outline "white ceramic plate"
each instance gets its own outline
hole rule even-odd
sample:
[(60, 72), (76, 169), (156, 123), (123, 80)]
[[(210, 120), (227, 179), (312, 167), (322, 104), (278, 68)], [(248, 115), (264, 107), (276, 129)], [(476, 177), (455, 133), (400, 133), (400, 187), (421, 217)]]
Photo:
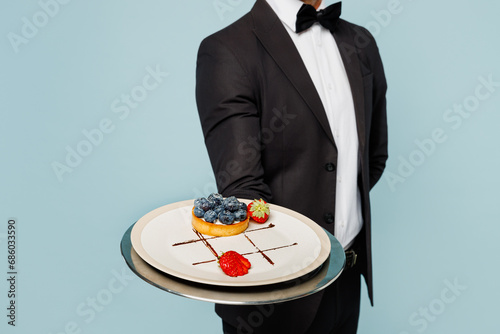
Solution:
[[(167, 205), (154, 210), (145, 215), (135, 224), (131, 234), (132, 246), (140, 257), (150, 265), (168, 274), (194, 282), (224, 286), (257, 286), (284, 282), (304, 275), (319, 267), (327, 258), (330, 253), (330, 240), (321, 227), (306, 217), (291, 210), (275, 205), (270, 204), (271, 214), (269, 220), (263, 225), (251, 221), (248, 229), (243, 234), (227, 237), (214, 237), (196, 234), (191, 225), (191, 211), (194, 200), (188, 200)], [(236, 277), (229, 277), (222, 272), (210, 247), (220, 256), (223, 252), (234, 250), (248, 258), (252, 265), (247, 275)]]

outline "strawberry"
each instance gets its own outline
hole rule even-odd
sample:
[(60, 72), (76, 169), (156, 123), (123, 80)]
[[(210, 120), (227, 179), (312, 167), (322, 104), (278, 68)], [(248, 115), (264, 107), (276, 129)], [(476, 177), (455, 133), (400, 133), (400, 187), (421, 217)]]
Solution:
[(241, 276), (247, 274), (248, 270), (251, 266), (250, 262), (244, 257), (238, 253), (234, 251), (229, 251), (222, 254), (219, 258), (219, 264), (224, 273), (232, 277)]
[(241, 263), (247, 268), (249, 269), (251, 266), (251, 264), (248, 259), (236, 252), (234, 252), (238, 258)]
[(270, 211), (269, 204), (262, 199), (258, 200), (255, 199), (255, 200), (248, 205), (248, 212), (251, 218), (255, 221), (259, 223), (263, 223), (267, 221), (269, 217), (270, 213)]

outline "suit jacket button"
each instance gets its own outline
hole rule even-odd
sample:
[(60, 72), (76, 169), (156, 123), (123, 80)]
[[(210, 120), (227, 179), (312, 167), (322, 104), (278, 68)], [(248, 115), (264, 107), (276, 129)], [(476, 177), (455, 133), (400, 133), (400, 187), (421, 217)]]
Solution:
[(325, 222), (328, 224), (333, 224), (334, 222), (334, 215), (330, 213), (328, 213), (324, 215)]
[(325, 169), (329, 172), (332, 172), (336, 170), (334, 169), (336, 169), (334, 164), (332, 163), (328, 163), (325, 165)]

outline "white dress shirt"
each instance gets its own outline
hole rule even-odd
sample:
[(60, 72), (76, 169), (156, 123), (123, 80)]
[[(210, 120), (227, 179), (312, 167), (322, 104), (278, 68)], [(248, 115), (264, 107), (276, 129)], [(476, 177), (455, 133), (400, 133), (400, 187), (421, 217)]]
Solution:
[[(320, 97), (325, 110), (338, 152), (338, 157), (336, 169), (337, 175), (336, 195), (335, 210), (335, 236), (346, 250), (362, 228), (361, 199), (357, 182), (358, 176), (358, 140), (353, 100), (349, 82), (337, 45), (330, 31), (316, 22), (312, 27), (298, 34), (295, 31), (296, 15), (303, 3), (299, 0), (266, 0), (280, 19), (295, 45), (302, 59)], [(318, 9), (323, 9), (325, 6), (323, 2)]]

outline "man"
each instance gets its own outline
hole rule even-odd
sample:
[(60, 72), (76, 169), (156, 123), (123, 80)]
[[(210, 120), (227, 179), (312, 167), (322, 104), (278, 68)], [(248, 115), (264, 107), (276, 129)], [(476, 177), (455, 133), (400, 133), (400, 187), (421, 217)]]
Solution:
[(387, 157), (386, 83), (381, 60), (374, 39), (367, 30), (337, 18), (340, 14), (340, 2), (316, 13), (325, 7), (320, 0), (257, 0), (251, 11), (233, 24), (205, 39), (201, 44), (198, 56), (196, 96), (203, 133), (220, 192), (224, 195), (252, 199), (261, 198), (304, 214), (335, 235), (345, 248), (349, 262), (339, 279), (322, 292), (294, 301), (257, 307), (216, 305), (216, 312), (223, 319), (224, 333), (356, 333), (360, 299), (360, 273), (365, 277), (370, 299), (373, 301), (369, 191), (381, 177)]

